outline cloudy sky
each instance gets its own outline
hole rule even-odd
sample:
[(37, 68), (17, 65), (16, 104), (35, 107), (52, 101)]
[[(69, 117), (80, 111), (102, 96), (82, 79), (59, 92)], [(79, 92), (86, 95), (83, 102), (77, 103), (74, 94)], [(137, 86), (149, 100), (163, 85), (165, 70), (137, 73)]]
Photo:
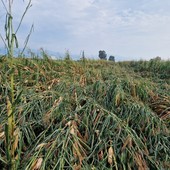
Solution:
[[(149, 59), (160, 55), (164, 59), (170, 59), (170, 0), (32, 0), (32, 6), (29, 10), (25, 18), (22, 26), (18, 34), (18, 38), (20, 42), (23, 42), (27, 34), (32, 23), (34, 24), (34, 31), (31, 36), (28, 46), (32, 49), (38, 49), (42, 47), (46, 50), (49, 50), (63, 53), (67, 50), (69, 50), (71, 54), (80, 54), (83, 49), (87, 56), (98, 56), (98, 50), (105, 50), (108, 55), (113, 55), (118, 56), (120, 60), (125, 59), (125, 60), (136, 59)], [(13, 8), (14, 16), (15, 16), (14, 20), (17, 24), (19, 20), (28, 0), (22, 1), (14, 0)], [(0, 20), (2, 20), (5, 12), (4, 10), (0, 10)], [(0, 31), (4, 30), (2, 24), (0, 26)], [(3, 9), (2, 2), (0, 8)], [(0, 42), (2, 44), (1, 39)]]

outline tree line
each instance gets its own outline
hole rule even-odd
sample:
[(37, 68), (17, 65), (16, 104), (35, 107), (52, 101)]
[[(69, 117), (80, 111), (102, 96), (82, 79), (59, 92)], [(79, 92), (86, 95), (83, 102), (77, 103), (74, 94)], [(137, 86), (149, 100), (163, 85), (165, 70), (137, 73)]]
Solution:
[[(99, 53), (99, 55), (98, 55), (100, 59), (105, 60), (107, 60), (107, 55), (105, 51), (104, 50), (100, 50)], [(115, 57), (111, 55), (108, 59), (110, 61), (116, 62), (115, 61)]]

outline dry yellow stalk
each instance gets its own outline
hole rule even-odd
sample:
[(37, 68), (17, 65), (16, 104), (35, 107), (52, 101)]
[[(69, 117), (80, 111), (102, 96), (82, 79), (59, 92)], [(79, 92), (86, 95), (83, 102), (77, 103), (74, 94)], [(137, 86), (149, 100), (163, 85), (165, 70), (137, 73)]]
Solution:
[(81, 87), (84, 87), (86, 85), (86, 81), (87, 81), (85, 76), (83, 74), (80, 78), (80, 79), (79, 83)]
[(42, 148), (48, 144), (46, 143), (42, 143), (38, 145), (35, 149), (35, 151), (36, 151)]
[(14, 129), (13, 124), (12, 110), (12, 105), (8, 97), (7, 98), (7, 109), (8, 123), (8, 132), (11, 137), (13, 134), (13, 129), (14, 131), (13, 127)]
[(120, 105), (120, 93), (118, 93), (115, 98), (115, 105), (118, 106)]
[(134, 97), (138, 96), (136, 94), (136, 84), (132, 84), (131, 87), (131, 95)]
[(74, 94), (73, 95), (76, 102), (77, 102), (77, 97), (78, 99), (76, 90), (75, 88), (73, 92)]

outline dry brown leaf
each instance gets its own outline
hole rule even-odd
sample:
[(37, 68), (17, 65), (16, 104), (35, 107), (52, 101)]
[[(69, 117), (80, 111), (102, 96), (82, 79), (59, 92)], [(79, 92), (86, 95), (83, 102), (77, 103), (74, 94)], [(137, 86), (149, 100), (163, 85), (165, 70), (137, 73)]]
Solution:
[(79, 158), (77, 159), (79, 159), (79, 164), (82, 165), (82, 162), (84, 158), (86, 153), (84, 152), (86, 151), (83, 151), (82, 147), (78, 142), (74, 142), (76, 143), (73, 143), (73, 148), (72, 148), (73, 150), (73, 154), (75, 159)]
[(42, 119), (44, 125), (47, 126), (50, 124), (51, 120), (51, 110), (46, 113), (44, 115)]
[(101, 160), (103, 159), (103, 154), (104, 156), (103, 151), (102, 149), (101, 151), (99, 151), (98, 155), (98, 159)]
[(74, 158), (77, 159), (78, 157), (76, 149), (78, 147), (77, 143), (73, 143), (72, 149), (73, 151)]
[(65, 125), (65, 126), (69, 126), (70, 127), (72, 123), (72, 121), (68, 121)]
[(85, 134), (83, 138), (83, 139), (86, 143), (88, 139), (88, 130), (86, 128), (85, 133)]
[(70, 129), (70, 134), (75, 135), (76, 134), (75, 131), (73, 124)]
[(36, 159), (32, 165), (31, 170), (39, 170), (41, 167), (43, 160), (43, 158), (39, 158), (37, 161)]
[(14, 139), (13, 148), (13, 152), (15, 152), (16, 148), (17, 150), (19, 139), (20, 133), (20, 129), (18, 127), (14, 132)]
[(95, 126), (98, 121), (101, 115), (101, 113), (99, 112), (95, 119), (94, 124)]
[(49, 91), (55, 83), (59, 83), (60, 81), (60, 79), (56, 79), (56, 78), (48, 82), (47, 83)]
[(48, 89), (49, 90), (51, 90), (51, 86), (49, 84)]
[(52, 114), (51, 114), (54, 108), (58, 107), (62, 101), (64, 99), (61, 97), (58, 98), (60, 99), (56, 99), (53, 104), (52, 108), (46, 113), (44, 115), (42, 119), (43, 120), (43, 124), (46, 126), (48, 126), (52, 120), (51, 117), (52, 119)]
[(99, 130), (95, 130), (95, 132), (98, 138), (100, 131)]
[(63, 99), (64, 98), (60, 96), (59, 99), (55, 100), (53, 104), (53, 108), (56, 107), (58, 107), (62, 101)]
[(5, 135), (5, 132), (4, 131), (0, 133), (0, 139), (4, 139)]
[[(78, 123), (79, 125), (81, 122), (81, 121), (77, 113), (75, 113), (75, 119), (77, 123), (76, 122), (76, 127)], [(81, 106), (80, 105), (80, 107), (81, 107)]]
[(72, 124), (70, 128), (70, 134), (75, 135), (77, 135), (78, 129), (77, 130), (77, 125), (76, 121), (72, 121)]
[(125, 140), (125, 141), (121, 150), (122, 151), (127, 147), (125, 146), (132, 147), (132, 139), (130, 135), (128, 135), (126, 139)]
[(81, 170), (81, 165), (74, 164), (76, 165), (73, 166), (73, 170)]
[(85, 140), (84, 139), (80, 132), (77, 130), (77, 135), (81, 140)]
[(165, 114), (162, 116), (160, 117), (165, 120), (165, 119), (170, 118), (170, 111), (167, 111), (166, 114)]
[(137, 166), (138, 166), (138, 170), (147, 170), (148, 168), (147, 164), (146, 163), (146, 162), (139, 153), (135, 153), (135, 158), (134, 156)]
[(113, 164), (113, 160), (114, 152), (112, 146), (110, 146), (108, 150), (108, 162), (111, 166)]

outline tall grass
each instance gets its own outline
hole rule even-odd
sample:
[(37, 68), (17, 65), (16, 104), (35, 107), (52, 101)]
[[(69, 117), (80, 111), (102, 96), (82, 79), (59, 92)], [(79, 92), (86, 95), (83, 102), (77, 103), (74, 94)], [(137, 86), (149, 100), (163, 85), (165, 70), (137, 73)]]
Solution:
[(142, 61), (144, 60), (139, 61), (123, 62), (120, 63), (120, 65), (122, 65), (133, 68), (135, 72), (136, 72), (140, 73), (142, 77), (146, 77), (155, 78), (152, 80), (156, 80), (156, 78), (163, 80), (168, 81), (169, 84), (170, 82), (169, 83), (170, 77), (170, 60), (165, 61), (163, 60), (158, 60), (155, 58), (156, 59), (152, 59), (149, 61)]
[[(19, 130), (22, 135), (18, 139), (20, 149), (20, 162), (17, 169), (43, 169), (72, 169), (76, 170), (81, 169), (145, 169), (169, 169), (170, 159), (170, 153), (169, 108), (170, 98), (167, 92), (167, 88), (159, 88), (159, 82), (149, 78), (145, 78), (134, 72), (133, 69), (120, 66), (120, 64), (103, 61), (95, 61), (87, 60), (78, 62), (65, 60), (52, 60), (46, 56), (44, 59), (14, 59), (14, 70), (17, 105), (15, 111), (15, 121)], [(5, 101), (10, 91), (9, 76), (6, 72), (9, 64), (9, 60), (4, 60), (0, 63), (1, 71), (0, 78), (2, 81), (0, 89), (1, 97), (0, 104), (1, 134), (0, 167), (6, 167), (5, 148), (5, 139), (3, 136), (3, 129), (5, 125), (5, 117), (7, 110)]]

